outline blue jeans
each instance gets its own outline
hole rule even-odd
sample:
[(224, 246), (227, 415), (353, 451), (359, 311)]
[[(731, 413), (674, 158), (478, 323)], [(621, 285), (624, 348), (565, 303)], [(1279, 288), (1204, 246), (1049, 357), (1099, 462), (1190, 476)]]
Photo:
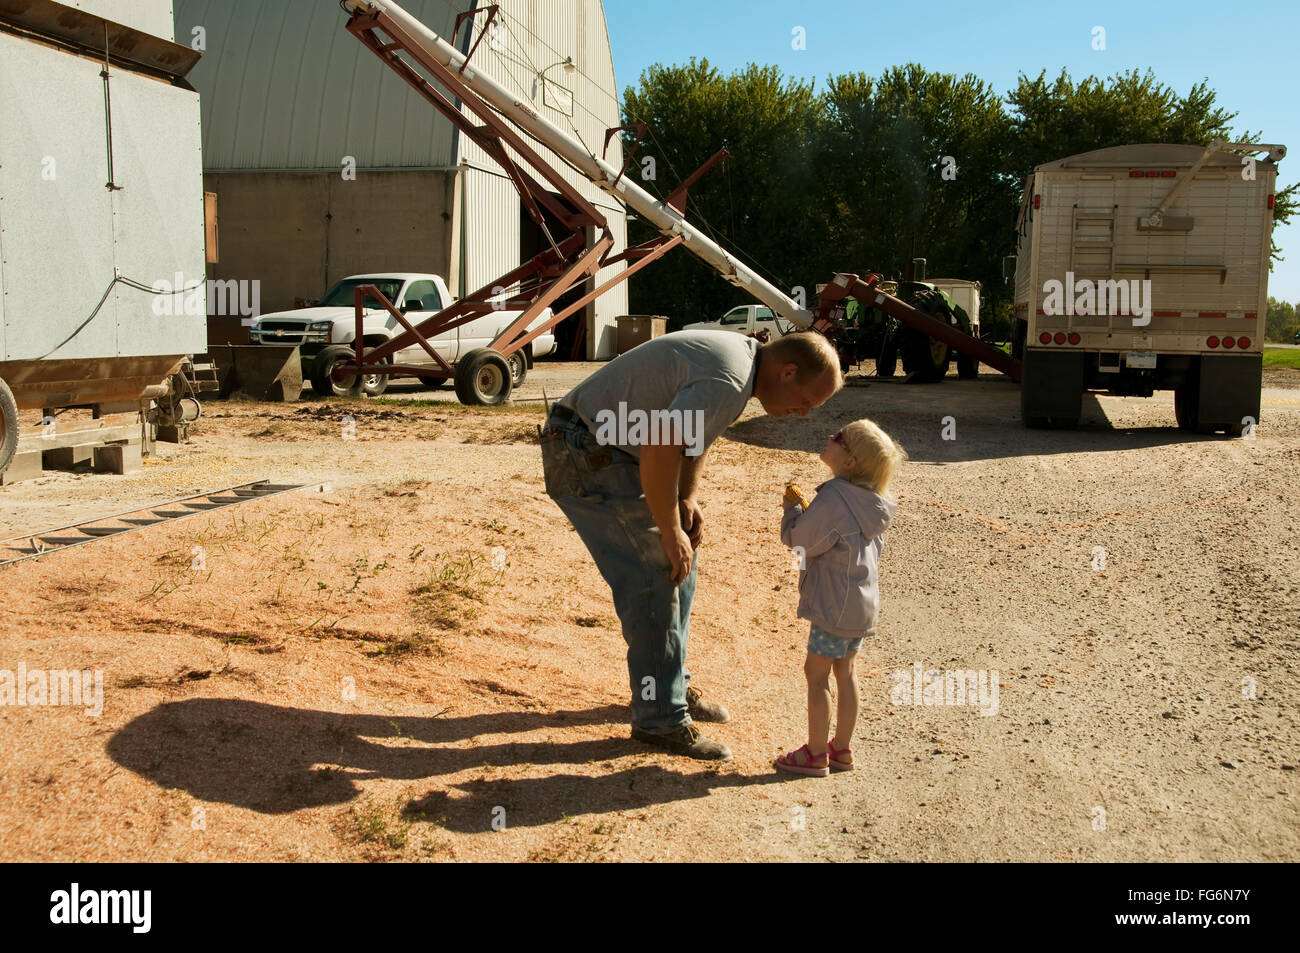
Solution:
[(627, 650), (634, 727), (650, 733), (668, 733), (692, 722), (687, 710), (686, 690), (690, 677), (685, 665), (690, 613), (697, 580), (698, 554), (693, 555), (689, 574), (679, 586), (671, 581), (671, 564), (660, 543), (660, 535), (642, 491), (638, 460), (619, 449), (598, 444), (595, 436), (579, 420), (561, 421), (550, 417), (541, 447), (547, 492), (574, 526), (611, 590)]

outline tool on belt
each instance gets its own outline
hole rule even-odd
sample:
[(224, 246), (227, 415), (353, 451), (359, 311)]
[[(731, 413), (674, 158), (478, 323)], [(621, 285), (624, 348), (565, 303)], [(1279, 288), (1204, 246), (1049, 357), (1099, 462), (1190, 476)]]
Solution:
[[(612, 449), (608, 447), (602, 447), (583, 456), (590, 471), (596, 471), (611, 465), (613, 461)], [(585, 427), (585, 422), (571, 409), (557, 403), (553, 405), (548, 403), (548, 425), (553, 417), (556, 422), (563, 423), (576, 421)], [(543, 444), (563, 437), (562, 431), (537, 426), (539, 442)]]

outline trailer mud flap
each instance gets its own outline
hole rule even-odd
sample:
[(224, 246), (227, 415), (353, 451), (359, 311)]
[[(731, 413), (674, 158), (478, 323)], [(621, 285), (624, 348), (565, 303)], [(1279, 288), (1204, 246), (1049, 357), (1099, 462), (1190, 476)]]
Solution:
[(1081, 352), (1050, 352), (1026, 349), (1022, 372), (1021, 395), (1022, 420), (1026, 426), (1076, 425), (1080, 416), (1085, 372), (1085, 354)]
[(1197, 419), (1201, 428), (1212, 430), (1231, 428), (1235, 431), (1245, 426), (1246, 417), (1252, 425), (1259, 423), (1261, 406), (1262, 354), (1234, 355), (1205, 355), (1200, 357)]

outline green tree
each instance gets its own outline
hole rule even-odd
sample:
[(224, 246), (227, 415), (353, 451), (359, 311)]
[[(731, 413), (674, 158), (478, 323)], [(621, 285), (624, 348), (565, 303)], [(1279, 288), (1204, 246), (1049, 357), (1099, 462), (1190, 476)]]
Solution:
[[(839, 270), (901, 278), (911, 257), (926, 257), (930, 276), (976, 279), (984, 286), (984, 325), (996, 333), (996, 316), (1009, 314), (1011, 287), (1002, 280), (1001, 259), (1014, 249), (1014, 226), (1020, 190), (1034, 166), (1074, 154), (1142, 141), (1206, 145), (1215, 138), (1259, 142), (1259, 135), (1231, 132), (1235, 114), (1220, 107), (1205, 81), (1180, 96), (1148, 71), (1073, 81), (1065, 70), (1053, 81), (1021, 75), (1016, 88), (1002, 98), (977, 77), (929, 72), (915, 63), (892, 68), (875, 78), (859, 73), (829, 78), (825, 92), (817, 96), (811, 83), (784, 77), (778, 68), (753, 65), (724, 77), (704, 59), (686, 65), (650, 67), (624, 95), (624, 122), (646, 121), (650, 131), (628, 171), (661, 198), (725, 144), (732, 156), (692, 187), (687, 218), (786, 292), (802, 285), (810, 303), (817, 285)], [(631, 311), (669, 315), (674, 326), (720, 316), (729, 307), (752, 300), (687, 252), (674, 251), (631, 281)], [(1298, 185), (1276, 190), (1275, 223), (1287, 223), (1296, 208)], [(641, 242), (657, 234), (642, 221), (630, 222), (629, 242)], [(653, 157), (656, 177), (646, 182), (640, 162)]]
[(1008, 172), (1010, 125), (997, 92), (976, 77), (928, 72), (916, 63), (890, 69), (876, 80), (860, 73), (831, 78), (828, 83), (826, 126), (820, 139), (817, 161), (827, 254), (824, 281), (832, 271), (874, 272), (901, 279), (911, 258), (927, 258), (927, 276), (978, 279), (985, 289), (986, 313), (991, 315), (999, 297), (1008, 295), (1001, 278), (1001, 260), (1015, 216), (1020, 185)]
[(1278, 343), (1293, 343), (1297, 332), (1300, 331), (1300, 309), (1287, 302), (1280, 301), (1270, 296), (1267, 302), (1266, 324), (1265, 337), (1267, 341)]
[[(704, 59), (681, 66), (654, 65), (643, 73), (638, 86), (624, 90), (625, 122), (645, 121), (651, 130), (628, 171), (641, 185), (662, 198), (724, 145), (732, 156), (703, 177), (689, 192), (688, 219), (787, 293), (828, 272), (822, 259), (823, 247), (805, 228), (811, 199), (820, 191), (812, 178), (809, 144), (821, 123), (822, 104), (811, 83), (785, 78), (777, 67), (752, 65), (726, 77)], [(630, 288), (630, 308), (636, 313), (667, 314), (675, 327), (693, 321), (714, 319), (733, 306), (753, 299), (719, 279), (714, 271), (685, 251), (675, 250), (650, 267)], [(641, 221), (632, 221), (629, 228), (629, 243), (644, 241), (658, 234)], [(655, 180), (643, 180), (643, 157), (654, 158)]]

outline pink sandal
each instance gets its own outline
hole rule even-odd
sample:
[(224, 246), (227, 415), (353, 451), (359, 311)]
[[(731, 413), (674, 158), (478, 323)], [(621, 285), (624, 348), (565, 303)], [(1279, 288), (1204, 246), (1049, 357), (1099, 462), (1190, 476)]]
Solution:
[[(851, 758), (851, 751), (849, 747), (838, 749), (833, 745), (833, 739), (828, 742), (829, 768), (835, 771), (849, 771), (854, 769), (854, 764)], [(851, 759), (846, 763), (842, 762), (838, 760), (842, 755), (847, 755)]]
[[(815, 777), (826, 777), (829, 773), (829, 769), (826, 764), (817, 765), (812, 762), (828, 758), (828, 754), (816, 755), (812, 754), (806, 743), (801, 748), (790, 751), (775, 760), (774, 764), (777, 769), (792, 773)], [(799, 764), (795, 759), (795, 755), (804, 754), (805, 764)]]

